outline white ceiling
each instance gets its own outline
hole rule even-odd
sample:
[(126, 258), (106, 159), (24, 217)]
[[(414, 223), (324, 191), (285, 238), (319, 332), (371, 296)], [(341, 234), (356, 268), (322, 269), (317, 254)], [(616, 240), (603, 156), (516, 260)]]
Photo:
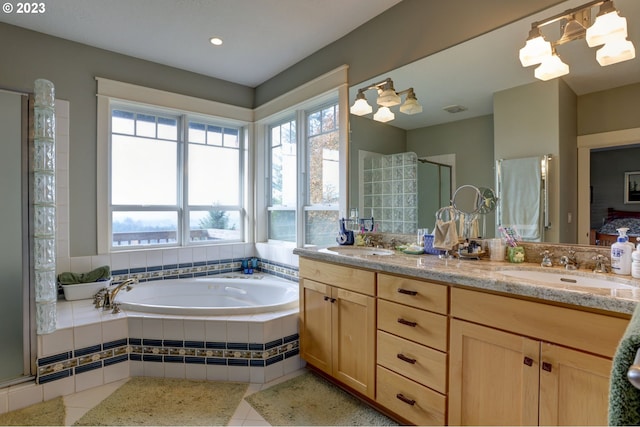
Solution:
[[(46, 10), (41, 14), (0, 13), (0, 21), (62, 38), (252, 87), (257, 86), (313, 53), (338, 39), (399, 2), (399, 0), (148, 0), (50, 0), (45, 2)], [(213, 36), (220, 36), (224, 41), (223, 46), (213, 47), (208, 40)]]
[[(534, 77), (534, 66), (523, 69), (518, 58), (519, 49), (524, 46), (532, 22), (540, 21), (572, 8), (586, 4), (586, 0), (570, 0), (557, 6), (459, 45), (361, 83), (350, 89), (350, 100), (354, 99), (358, 89), (391, 76), (397, 92), (413, 86), (419, 102), (423, 105), (423, 113), (409, 116), (398, 112), (398, 107), (391, 108), (396, 118), (388, 124), (405, 129), (412, 129), (490, 114), (493, 110), (493, 93), (537, 81)], [(558, 53), (564, 62), (570, 66), (570, 74), (562, 77), (577, 95), (618, 87), (640, 81), (640, 0), (615, 0), (614, 5), (627, 20), (629, 37), (636, 47), (636, 59), (604, 67), (597, 63), (595, 57), (597, 48), (589, 48), (584, 40), (572, 41), (557, 48)], [(544, 27), (543, 33), (550, 42), (560, 37), (559, 24)], [(460, 113), (452, 114), (441, 109), (452, 104), (464, 105), (468, 110)], [(371, 106), (375, 106), (376, 91), (370, 90), (365, 93)]]

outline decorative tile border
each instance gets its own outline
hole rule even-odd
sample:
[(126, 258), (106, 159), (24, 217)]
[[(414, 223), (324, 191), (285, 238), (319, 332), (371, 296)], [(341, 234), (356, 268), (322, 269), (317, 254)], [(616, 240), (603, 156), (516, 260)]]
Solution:
[(42, 384), (60, 379), (66, 378), (78, 374), (129, 360), (129, 347), (127, 343), (127, 338), (109, 342), (89, 347), (66, 352), (38, 359), (37, 362), (37, 383)]
[(269, 366), (299, 354), (299, 335), (295, 334), (263, 344), (255, 343), (235, 343), (145, 339), (136, 338), (122, 339), (37, 359), (37, 383), (42, 384), (130, 360), (148, 362), (260, 367)]
[[(242, 272), (242, 263), (243, 259), (225, 259), (218, 260), (155, 266), (116, 270), (112, 271), (113, 283), (116, 284), (130, 278), (136, 278), (140, 282), (156, 280), (187, 278), (199, 277)], [(274, 262), (264, 259), (258, 259), (258, 267), (256, 271), (277, 276), (284, 279), (298, 282), (298, 268), (292, 266)]]

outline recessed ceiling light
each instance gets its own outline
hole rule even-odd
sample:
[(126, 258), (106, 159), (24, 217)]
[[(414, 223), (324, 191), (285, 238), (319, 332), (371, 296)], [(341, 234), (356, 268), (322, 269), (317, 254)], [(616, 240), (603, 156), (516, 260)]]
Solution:
[(213, 37), (211, 38), (210, 39), (210, 43), (216, 46), (219, 46), (223, 44), (223, 42), (221, 38), (217, 37)]

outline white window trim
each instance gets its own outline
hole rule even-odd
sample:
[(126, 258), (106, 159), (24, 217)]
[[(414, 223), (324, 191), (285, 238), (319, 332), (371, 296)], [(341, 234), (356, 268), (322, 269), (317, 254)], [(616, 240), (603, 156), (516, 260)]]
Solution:
[[(98, 254), (110, 254), (111, 227), (108, 215), (109, 205), (108, 185), (110, 165), (103, 159), (109, 159), (110, 111), (110, 105), (112, 101), (121, 101), (159, 107), (172, 110), (215, 117), (220, 119), (224, 123), (240, 127), (245, 127), (247, 138), (245, 147), (246, 159), (250, 161), (255, 157), (253, 153), (254, 149), (251, 141), (252, 129), (250, 125), (253, 120), (254, 111), (249, 109), (174, 93), (154, 89), (97, 77), (98, 90), (97, 95), (97, 162), (96, 166), (97, 182), (97, 232)], [(245, 194), (245, 208), (247, 212), (253, 212), (253, 185), (248, 185)], [(251, 216), (247, 214), (245, 224), (245, 238), (250, 242), (253, 237)], [(245, 163), (245, 179), (251, 179), (252, 164)]]
[[(262, 153), (263, 161), (255, 161), (255, 171), (257, 192), (256, 197), (256, 242), (275, 243), (288, 246), (302, 247), (304, 239), (304, 221), (297, 221), (297, 240), (295, 245), (289, 242), (276, 242), (268, 241), (268, 215), (266, 214), (268, 205), (270, 155), (269, 150), (269, 125), (282, 120), (296, 111), (296, 118), (303, 126), (298, 126), (299, 131), (298, 142), (302, 136), (304, 142), (306, 137), (306, 132), (299, 130), (304, 129), (306, 117), (305, 110), (324, 104), (337, 97), (339, 106), (340, 172), (339, 180), (340, 184), (339, 213), (340, 217), (346, 216), (348, 195), (347, 177), (348, 173), (348, 81), (347, 76), (348, 66), (342, 66), (281, 96), (255, 110), (256, 124), (255, 129), (256, 153)], [(298, 179), (298, 219), (304, 211), (306, 181), (305, 180), (306, 160), (299, 155), (298, 161), (300, 173)]]

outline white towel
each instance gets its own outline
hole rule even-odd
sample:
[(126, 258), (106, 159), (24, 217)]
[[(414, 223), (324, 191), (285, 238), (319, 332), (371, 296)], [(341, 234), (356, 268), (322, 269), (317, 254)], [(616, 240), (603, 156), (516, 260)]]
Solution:
[(499, 199), (501, 216), (500, 225), (516, 227), (524, 241), (540, 241), (542, 236), (541, 211), (542, 201), (541, 178), (541, 157), (530, 157), (516, 159), (502, 160), (500, 168), (501, 186), (501, 192)]
[(437, 218), (434, 229), (434, 237), (433, 248), (448, 251), (452, 249), (458, 242), (457, 224), (456, 224), (455, 220), (443, 221)]

